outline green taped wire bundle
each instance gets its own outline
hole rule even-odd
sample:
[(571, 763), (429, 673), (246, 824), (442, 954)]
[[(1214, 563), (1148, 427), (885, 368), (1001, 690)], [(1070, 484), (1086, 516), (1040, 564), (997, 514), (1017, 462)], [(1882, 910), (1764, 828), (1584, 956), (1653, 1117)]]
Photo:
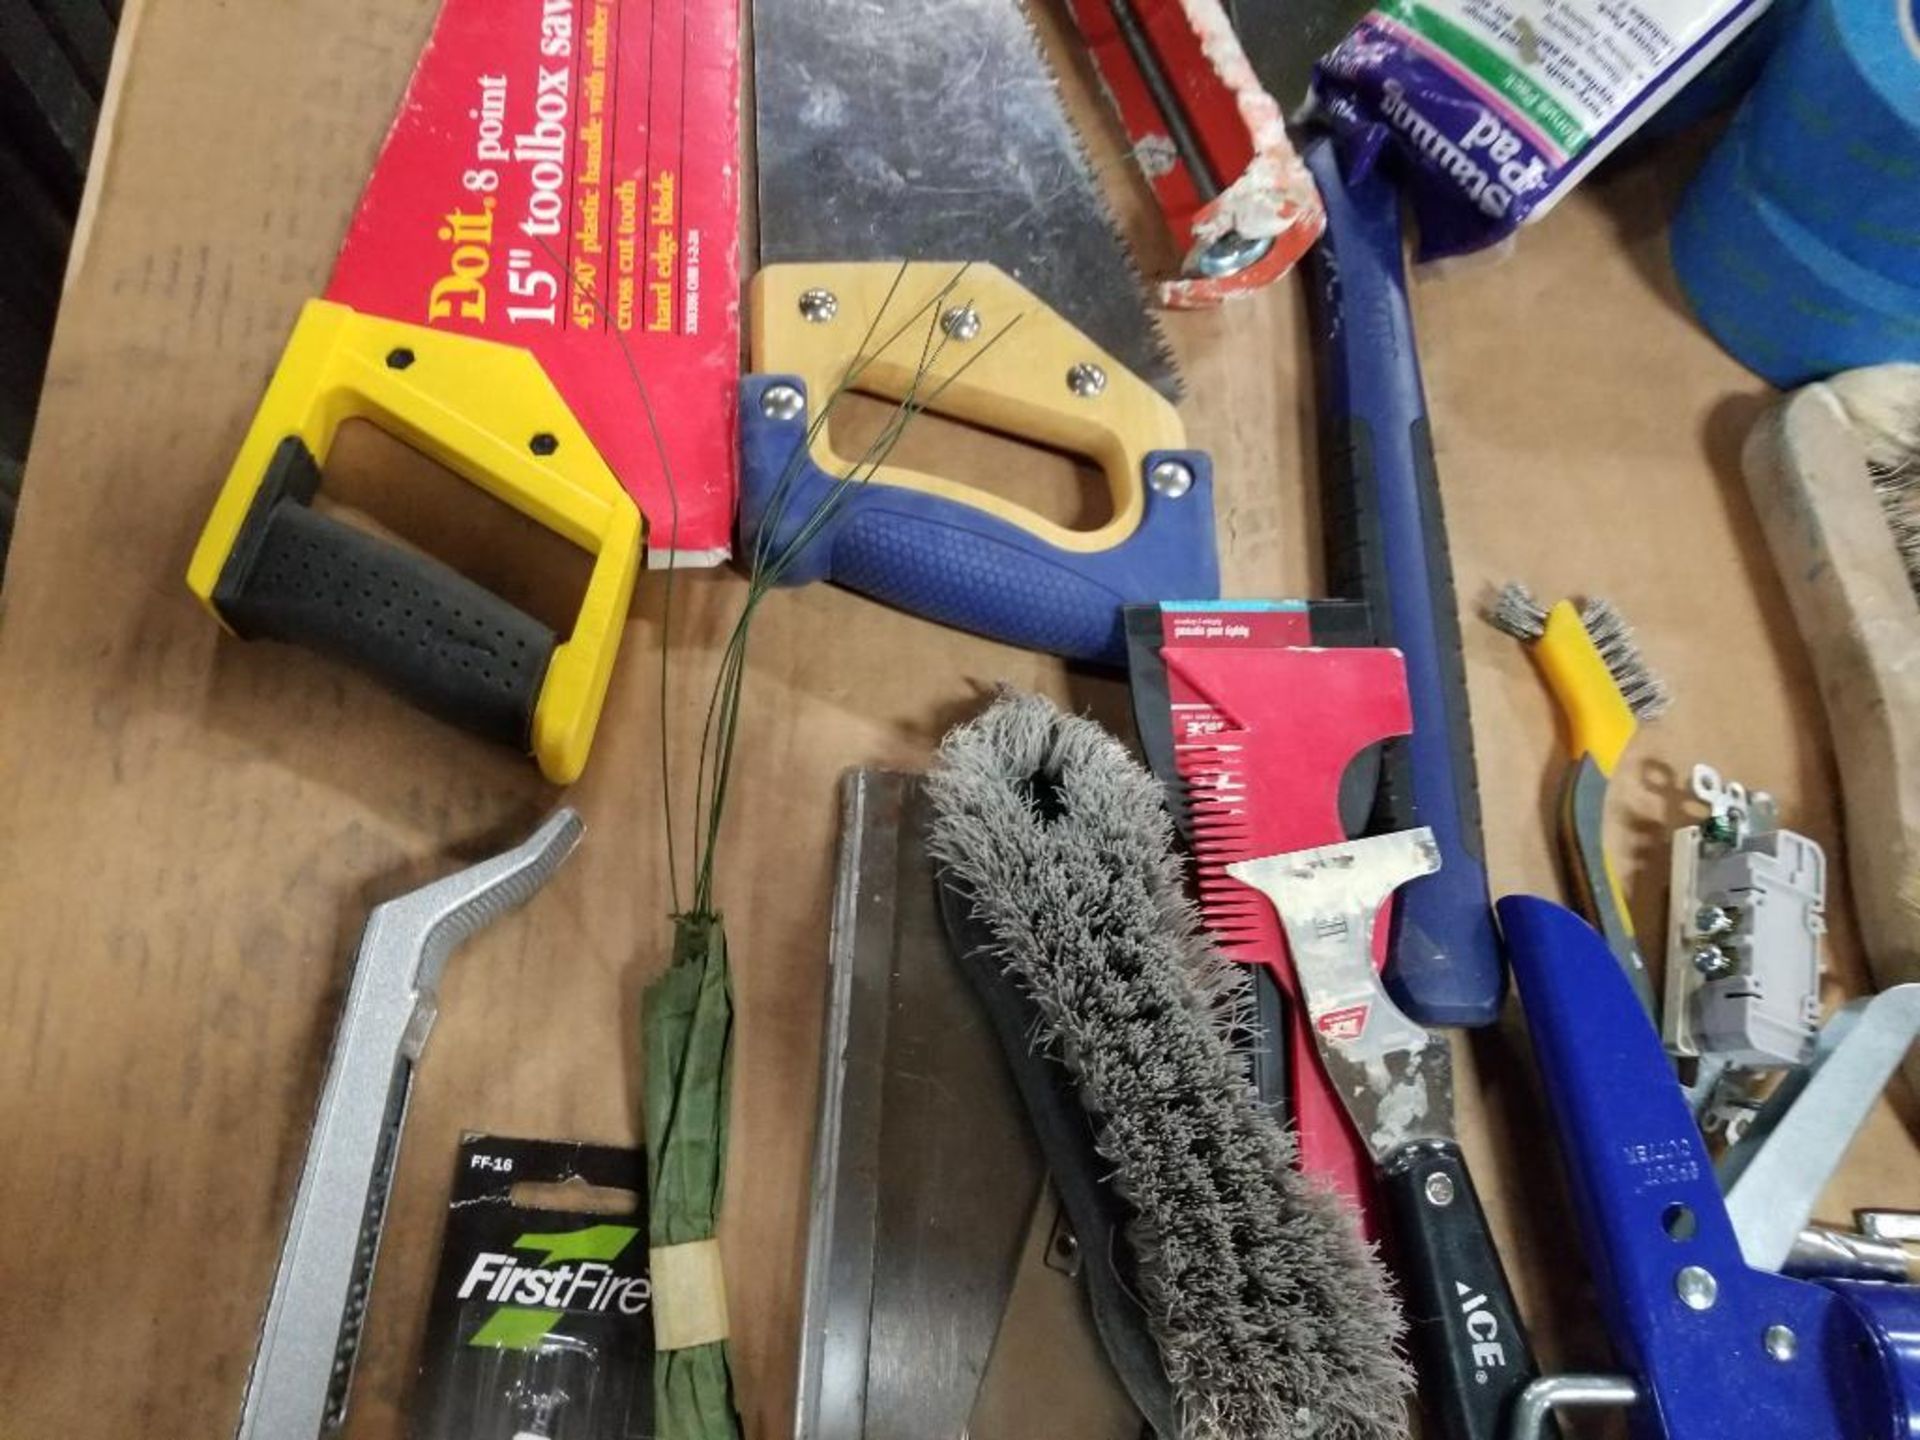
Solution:
[[(875, 347), (872, 340), (906, 272), (903, 266), (848, 369), (795, 448), (772, 493), (763, 538), (775, 533), (811, 447), (841, 396), (853, 388), (873, 357), (922, 321), (926, 329), (919, 368), (889, 421), (810, 513), (791, 541), (776, 551), (760, 544), (749, 558), (748, 592), (724, 649), (703, 724), (694, 799), (691, 888), (682, 906), (665, 738), (669, 675), (664, 646), (661, 676), (661, 786), (675, 923), (671, 965), (643, 998), (642, 1034), (649, 1169), (649, 1224), (655, 1288), (654, 1427), (659, 1440), (736, 1440), (741, 1430), (734, 1403), (715, 1230), (722, 1200), (728, 1133), (733, 1015), (727, 939), (714, 894), (715, 856), (738, 729), (752, 619), (766, 595), (842, 504), (848, 487), (866, 483), (886, 460), (908, 424), (1011, 328), (1017, 315), (935, 385), (925, 384), (949, 337), (938, 322), (967, 272), (965, 267)], [(662, 629), (670, 618), (673, 574), (668, 570)], [(663, 451), (660, 457), (672, 493), (672, 473)], [(644, 383), (633, 371), (649, 419)]]
[[(713, 1240), (723, 1192), (728, 1133), (733, 1012), (725, 933), (716, 917), (687, 917), (676, 923), (671, 967), (644, 993), (642, 1026), (649, 1193), (649, 1245), (655, 1251)], [(727, 1343), (723, 1336), (681, 1348), (661, 1349), (657, 1333), (654, 1367), (656, 1429), (663, 1440), (729, 1440), (738, 1435)], [(656, 1313), (661, 1296), (656, 1276)]]

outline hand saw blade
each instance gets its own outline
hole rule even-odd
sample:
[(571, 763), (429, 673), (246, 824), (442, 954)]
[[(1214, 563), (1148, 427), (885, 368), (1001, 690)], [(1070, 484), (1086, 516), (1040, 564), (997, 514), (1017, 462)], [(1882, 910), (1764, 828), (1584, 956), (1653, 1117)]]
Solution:
[(796, 1407), (795, 1440), (958, 1440), (965, 1432), (1013, 1284), (1042, 1180), (1041, 1160), (988, 1019), (945, 944), (923, 840), (926, 813), (917, 776), (858, 769), (843, 780), (842, 838), (830, 953), (828, 1015), (803, 1306), (801, 1375)]
[(1147, 305), (1146, 290), (1061, 103), (1057, 84), (1018, 0), (756, 0), (753, 6), (761, 262), (920, 260), (991, 262), (1036, 294), (1114, 357), (1173, 399), (1181, 385), (1172, 355)]

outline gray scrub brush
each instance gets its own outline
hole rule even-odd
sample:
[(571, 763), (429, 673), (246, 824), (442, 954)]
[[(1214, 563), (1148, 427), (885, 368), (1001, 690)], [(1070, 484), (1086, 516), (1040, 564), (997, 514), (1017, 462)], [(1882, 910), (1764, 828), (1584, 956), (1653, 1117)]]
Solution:
[[(1293, 1139), (1258, 1102), (1232, 1033), (1250, 1001), (1246, 973), (1213, 953), (1187, 898), (1160, 785), (1105, 731), (1034, 696), (1008, 693), (947, 737), (926, 785), (934, 814), (929, 837), (964, 962), (989, 991), (989, 1006), (1031, 1109), (1035, 1058), (1065, 1073), (1127, 1252), (1110, 1257), (1080, 1235), (1092, 1269), (1107, 1263), (1126, 1278), (1170, 1391), (1172, 1421), (1155, 1421), (1165, 1440), (1375, 1440), (1406, 1435), (1411, 1373), (1399, 1350), (1404, 1325), (1386, 1273), (1341, 1200), (1297, 1171)], [(1060, 1169), (1057, 1130), (1035, 1114), (1049, 1163)], [(1024, 1008), (1025, 1030), (1003, 1023), (1010, 992)]]

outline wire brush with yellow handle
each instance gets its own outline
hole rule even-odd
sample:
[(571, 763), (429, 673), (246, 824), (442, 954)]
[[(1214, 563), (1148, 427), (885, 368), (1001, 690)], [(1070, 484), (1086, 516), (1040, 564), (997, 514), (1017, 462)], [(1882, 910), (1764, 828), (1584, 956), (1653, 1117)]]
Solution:
[(1522, 584), (1504, 585), (1485, 614), (1496, 627), (1526, 642), (1566, 720), (1567, 751), (1572, 763), (1561, 796), (1561, 839), (1578, 904), (1600, 930), (1650, 1016), (1659, 1019), (1654, 990), (1636, 939), (1624, 894), (1604, 845), (1604, 809), (1608, 787), (1626, 749), (1642, 723), (1656, 719), (1670, 707), (1671, 695), (1663, 681), (1648, 667), (1625, 620), (1609, 601), (1591, 598), (1578, 607), (1569, 599), (1544, 608)]

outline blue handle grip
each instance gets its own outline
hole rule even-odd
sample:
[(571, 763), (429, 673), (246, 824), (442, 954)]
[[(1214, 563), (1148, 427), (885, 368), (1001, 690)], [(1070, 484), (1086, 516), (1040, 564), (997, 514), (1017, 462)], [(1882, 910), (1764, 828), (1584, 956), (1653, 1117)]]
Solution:
[(1742, 1257), (1707, 1153), (1649, 1016), (1602, 938), (1578, 916), (1546, 900), (1520, 895), (1500, 901), (1499, 911), (1544, 1088), (1556, 1125), (1600, 1309), (1619, 1359), (1644, 1391), (1629, 1420), (1634, 1440), (1716, 1440), (1720, 1437), (1792, 1436), (1796, 1440), (1910, 1440), (1920, 1422), (1912, 1400), (1920, 1352), (1913, 1287), (1808, 1283), (1749, 1268)]
[(740, 418), (742, 473), (740, 536), (742, 554), (779, 554), (789, 548), (840, 486), (831, 515), (780, 576), (782, 585), (827, 580), (917, 615), (1024, 647), (1116, 667), (1125, 665), (1123, 605), (1174, 598), (1214, 598), (1219, 594), (1209, 459), (1195, 450), (1152, 452), (1144, 462), (1147, 473), (1164, 460), (1178, 461), (1192, 474), (1192, 485), (1176, 497), (1145, 487), (1144, 519), (1132, 534), (1104, 551), (1078, 552), (1061, 549), (979, 507), (877, 481), (851, 484), (820, 469), (804, 451), (809, 421), (805, 407), (785, 419), (768, 415), (762, 394), (776, 384), (806, 393), (797, 376), (749, 375), (742, 381)]
[(1378, 641), (1404, 653), (1414, 727), (1409, 738), (1388, 745), (1372, 830), (1432, 829), (1444, 861), (1438, 872), (1410, 883), (1398, 895), (1386, 979), (1395, 1000), (1424, 1025), (1480, 1026), (1495, 1022), (1504, 996), (1505, 972), (1492, 921), (1458, 617), (1426, 409), (1404, 281), (1399, 191), (1377, 167), (1349, 183), (1330, 141), (1321, 140), (1305, 152), (1327, 208), (1327, 233), (1311, 255), (1311, 285), (1322, 372), (1320, 379), (1329, 584), (1336, 595), (1367, 599), (1373, 611)]

